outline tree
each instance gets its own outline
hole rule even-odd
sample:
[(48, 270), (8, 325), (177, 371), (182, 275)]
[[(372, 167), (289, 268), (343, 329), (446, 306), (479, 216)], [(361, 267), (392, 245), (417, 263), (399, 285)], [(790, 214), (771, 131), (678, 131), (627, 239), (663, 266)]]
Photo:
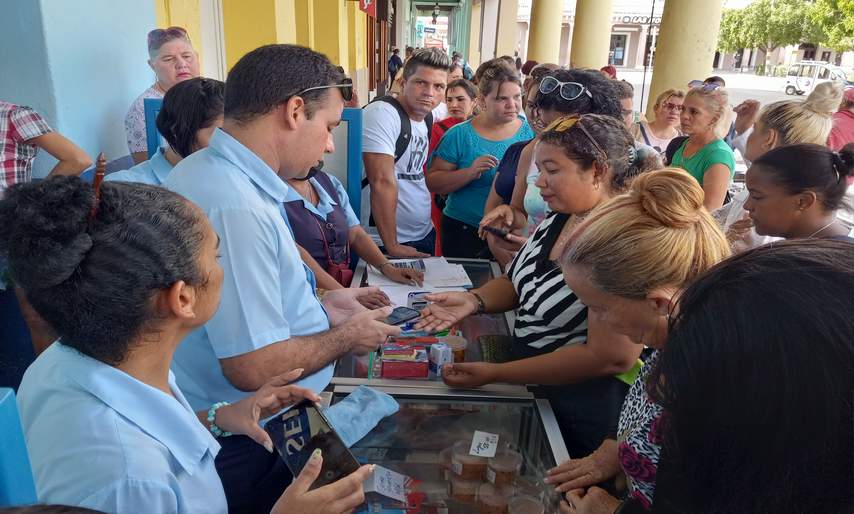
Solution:
[[(722, 51), (735, 51), (742, 48), (758, 48), (765, 53), (765, 71), (769, 72), (770, 53), (779, 47), (801, 43), (812, 30), (809, 14), (811, 4), (801, 0), (758, 0), (742, 9), (725, 11), (720, 30), (719, 46)], [(854, 0), (825, 0), (829, 2), (850, 2)]]
[(854, 0), (814, 0), (808, 11), (808, 17), (813, 26), (814, 42), (822, 44), (839, 52), (850, 50), (854, 50)]

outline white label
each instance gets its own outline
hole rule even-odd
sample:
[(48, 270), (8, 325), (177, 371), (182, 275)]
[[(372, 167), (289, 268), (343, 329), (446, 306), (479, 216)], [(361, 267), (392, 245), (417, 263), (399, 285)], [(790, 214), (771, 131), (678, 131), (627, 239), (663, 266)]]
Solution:
[(461, 475), (463, 467), (461, 463), (455, 459), (453, 459), (451, 464), (451, 468), (453, 472), (457, 475)]
[(405, 485), (406, 477), (403, 475), (377, 465), (374, 470), (373, 474), (365, 481), (364, 490), (367, 492), (374, 492), (401, 502), (406, 502), (405, 491)]
[(496, 476), (496, 474), (494, 470), (490, 468), (488, 468), (486, 472), (486, 477), (488, 482), (495, 484)]
[(496, 453), (499, 437), (499, 435), (475, 430), (470, 450), (470, 455), (481, 457), (494, 457)]

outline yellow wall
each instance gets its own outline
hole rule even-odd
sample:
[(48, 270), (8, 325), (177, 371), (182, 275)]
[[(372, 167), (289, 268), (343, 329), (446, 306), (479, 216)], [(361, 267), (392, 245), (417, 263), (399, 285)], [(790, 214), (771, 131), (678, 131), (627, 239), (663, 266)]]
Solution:
[(481, 58), (480, 48), (481, 26), (482, 2), (477, 2), (472, 5), (470, 28), (469, 32), (470, 36), (468, 62), (472, 69), (476, 69), (479, 66)]
[(498, 56), (508, 55), (513, 56), (517, 46), (517, 34), (518, 30), (517, 25), (518, 0), (502, 0), (500, 4), (499, 18), (498, 22), (496, 48), (495, 54)]
[(294, 16), (296, 27), (297, 44), (308, 47), (313, 48), (315, 40), (314, 29), (314, 0), (296, 0)]
[(195, 48), (199, 54), (200, 60), (203, 58), (201, 48), (200, 9), (199, 4), (199, 0), (155, 0), (157, 28), (166, 28), (172, 26), (179, 26), (185, 28)]
[(223, 6), (223, 21), (225, 37), (226, 65), (229, 69), (244, 55), (250, 51), (262, 45), (278, 43), (297, 43), (297, 32), (295, 16), (295, 7), (304, 0), (222, 0)]
[(313, 49), (326, 55), (332, 63), (342, 66), (346, 70), (350, 70), (348, 44), (349, 40), (348, 19), (346, 2), (335, 0), (314, 1), (314, 35), (315, 39)]

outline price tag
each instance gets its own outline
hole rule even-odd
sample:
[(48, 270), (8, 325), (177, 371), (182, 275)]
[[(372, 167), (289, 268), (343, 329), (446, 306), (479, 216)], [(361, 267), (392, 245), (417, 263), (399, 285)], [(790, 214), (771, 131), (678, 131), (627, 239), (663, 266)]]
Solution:
[(494, 457), (497, 450), (499, 435), (475, 430), (470, 450), (470, 455), (481, 457)]
[(405, 486), (406, 476), (377, 465), (373, 473), (365, 482), (364, 488), (365, 492), (374, 492), (401, 502), (406, 502), (405, 491)]

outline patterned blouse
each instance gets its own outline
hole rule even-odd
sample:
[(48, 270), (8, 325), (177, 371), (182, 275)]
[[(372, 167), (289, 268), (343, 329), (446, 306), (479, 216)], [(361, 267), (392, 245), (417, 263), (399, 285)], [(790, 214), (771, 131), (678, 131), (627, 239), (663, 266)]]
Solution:
[(125, 119), (125, 129), (130, 153), (147, 152), (147, 145), (145, 125), (144, 103), (144, 99), (149, 98), (163, 98), (164, 94), (153, 85), (136, 98), (130, 107)]
[(657, 471), (660, 455), (660, 435), (658, 431), (662, 410), (661, 406), (651, 401), (646, 391), (648, 375), (658, 358), (659, 352), (655, 351), (646, 361), (637, 379), (631, 387), (625, 399), (618, 424), (618, 447), (620, 464), (627, 478), (629, 487), (629, 495), (638, 501), (649, 511), (653, 501)]

